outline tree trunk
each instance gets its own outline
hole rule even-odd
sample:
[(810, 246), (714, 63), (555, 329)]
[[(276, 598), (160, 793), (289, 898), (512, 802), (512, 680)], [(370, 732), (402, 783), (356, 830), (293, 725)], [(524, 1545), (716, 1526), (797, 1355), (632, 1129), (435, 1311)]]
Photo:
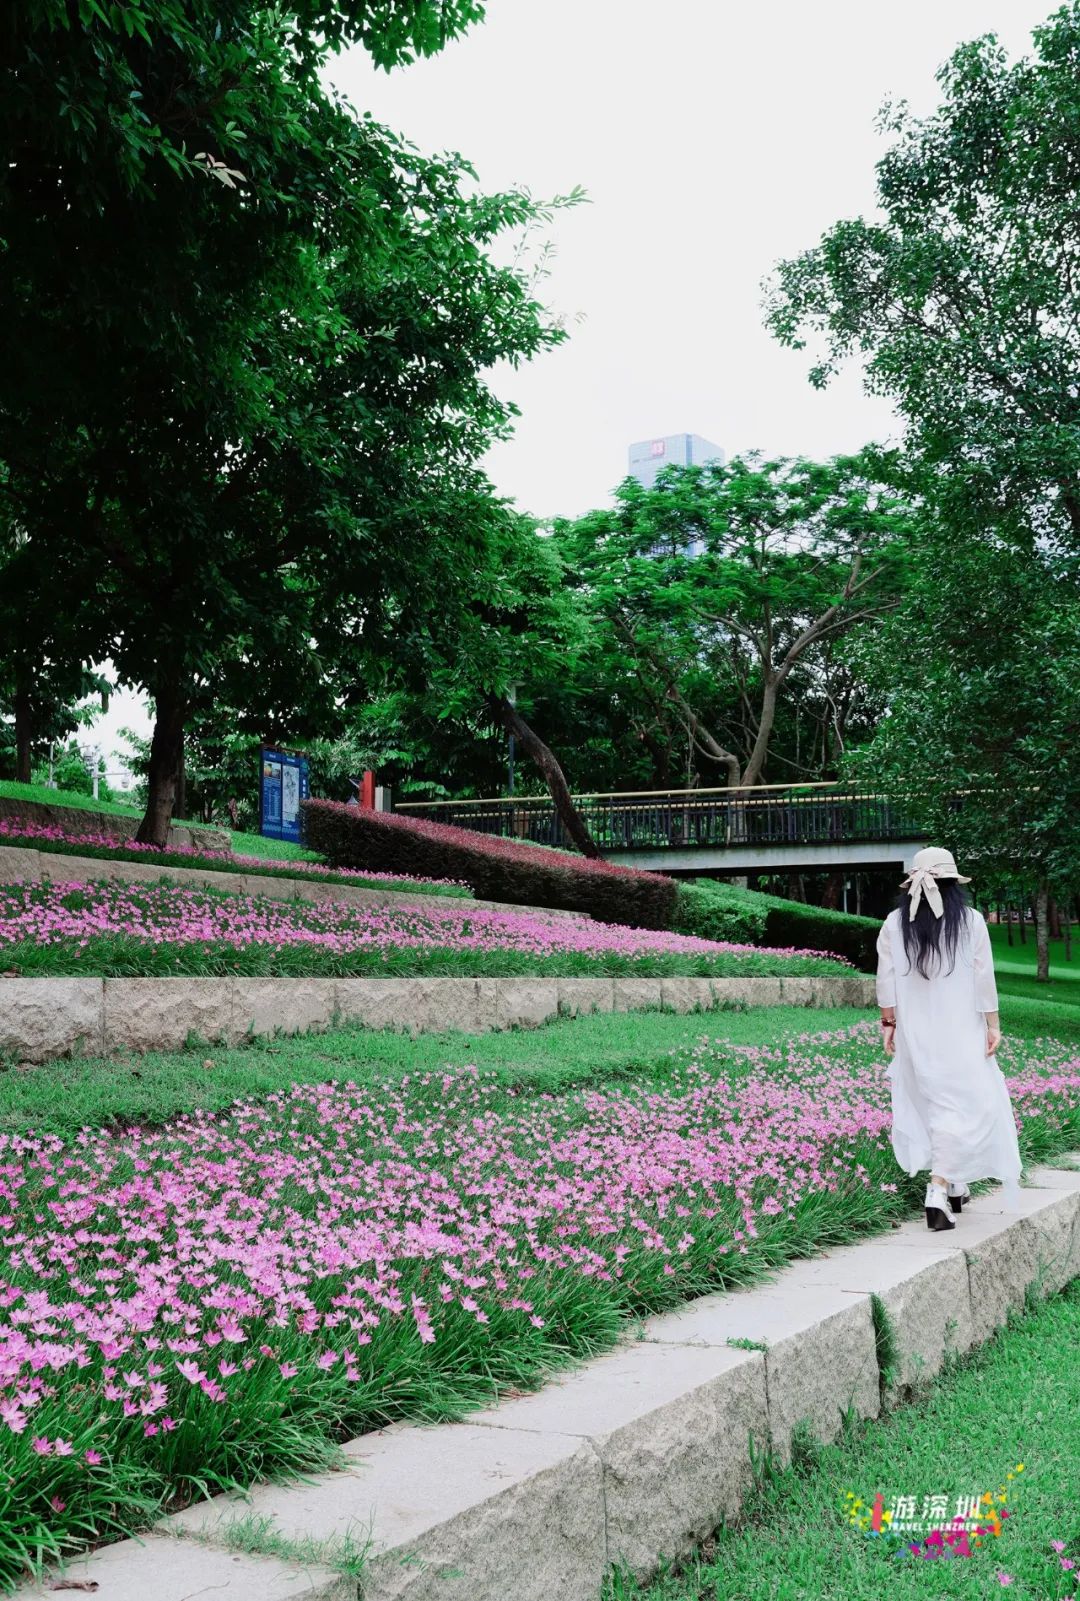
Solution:
[(1026, 944), (1027, 906), (1025, 902), (1021, 900), (1018, 910), (1018, 917), (1020, 937), (1020, 942), (1022, 946)]
[(558, 816), (569, 838), (585, 856), (599, 860), (601, 854), (583, 819), (575, 806), (561, 767), (553, 753), (525, 721), (519, 712), (505, 697), (491, 696), (488, 703), (492, 714), (508, 735), (512, 735), (537, 766), (547, 785)]
[(32, 715), (29, 681), (24, 669), (17, 669), (16, 684), (13, 704), (15, 728), (16, 752), (16, 782), (30, 784), (32, 774)]
[(1072, 956), (1072, 923), (1073, 905), (1071, 896), (1066, 899), (1064, 911), (1064, 954), (1066, 962), (1071, 962)]
[(1007, 937), (1008, 945), (1010, 948), (1014, 945), (1013, 928), (1013, 914), (1011, 902), (1006, 906)]
[(136, 836), (137, 841), (164, 849), (168, 842), (169, 828), (173, 816), (182, 751), (186, 703), (177, 685), (171, 684), (161, 687), (155, 697), (155, 721), (151, 744), (148, 772), (148, 792), (146, 809)]
[(763, 689), (756, 739), (741, 781), (744, 786), (752, 786), (761, 782), (776, 714), (779, 685), (777, 681), (767, 681)]
[(176, 773), (176, 787), (174, 807), (174, 815), (180, 819), (186, 819), (188, 812), (187, 800), (186, 767), (183, 732), (181, 728), (179, 749)]
[(821, 903), (823, 908), (833, 910), (839, 909), (843, 891), (844, 876), (842, 872), (831, 872), (826, 876)]
[(1038, 981), (1049, 982), (1049, 958), (1048, 887), (1044, 881), (1039, 886), (1035, 900), (1037, 962), (1036, 977)]

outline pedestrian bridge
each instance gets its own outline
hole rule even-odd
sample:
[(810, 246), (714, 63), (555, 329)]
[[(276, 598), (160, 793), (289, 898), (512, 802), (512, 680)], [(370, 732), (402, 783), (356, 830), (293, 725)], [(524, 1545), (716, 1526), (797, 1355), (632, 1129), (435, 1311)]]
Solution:
[[(606, 860), (675, 874), (836, 869), (907, 863), (925, 841), (909, 801), (829, 784), (575, 795), (575, 803)], [(563, 848), (569, 844), (549, 797), (504, 798), (395, 804), (395, 812), (485, 833)]]

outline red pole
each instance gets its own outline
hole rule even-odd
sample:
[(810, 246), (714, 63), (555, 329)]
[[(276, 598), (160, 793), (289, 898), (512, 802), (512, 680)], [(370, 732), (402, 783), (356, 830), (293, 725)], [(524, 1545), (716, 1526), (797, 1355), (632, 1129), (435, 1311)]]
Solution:
[(373, 810), (375, 802), (375, 773), (369, 769), (363, 773), (360, 797), (360, 808)]

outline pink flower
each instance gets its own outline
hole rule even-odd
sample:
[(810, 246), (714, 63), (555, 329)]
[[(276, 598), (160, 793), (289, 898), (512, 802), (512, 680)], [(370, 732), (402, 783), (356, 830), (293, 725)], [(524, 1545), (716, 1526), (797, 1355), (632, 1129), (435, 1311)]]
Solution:
[(50, 1505), (54, 1512), (58, 1514), (63, 1513), (66, 1509), (66, 1504), (59, 1496), (54, 1494), (50, 1499)]
[(288, 1362), (284, 1362), (279, 1365), (281, 1375), (283, 1379), (290, 1380), (296, 1376), (298, 1372), (298, 1368), (293, 1364)]
[(52, 1443), (48, 1438), (42, 1437), (37, 1437), (32, 1439), (32, 1449), (36, 1454), (44, 1456), (51, 1455), (53, 1448)]
[(93, 1466), (101, 1465), (102, 1461), (102, 1457), (100, 1453), (92, 1449), (85, 1450), (85, 1460), (88, 1465)]

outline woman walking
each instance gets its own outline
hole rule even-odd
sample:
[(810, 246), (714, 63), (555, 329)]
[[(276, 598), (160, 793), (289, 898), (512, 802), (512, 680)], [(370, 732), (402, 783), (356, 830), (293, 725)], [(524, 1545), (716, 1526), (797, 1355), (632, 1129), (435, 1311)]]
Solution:
[(1006, 1084), (995, 1055), (1001, 1041), (997, 994), (989, 935), (983, 916), (969, 905), (952, 853), (936, 847), (916, 853), (898, 905), (885, 921), (878, 939), (877, 997), (892, 1089), (892, 1144), (897, 1161), (911, 1177), (928, 1168), (930, 1175), (925, 1201), (927, 1225), (932, 1230), (953, 1229), (972, 1181), (996, 1177), (1004, 1183), (1006, 1204), (1017, 1204), (1021, 1166), (1014, 1118)]

